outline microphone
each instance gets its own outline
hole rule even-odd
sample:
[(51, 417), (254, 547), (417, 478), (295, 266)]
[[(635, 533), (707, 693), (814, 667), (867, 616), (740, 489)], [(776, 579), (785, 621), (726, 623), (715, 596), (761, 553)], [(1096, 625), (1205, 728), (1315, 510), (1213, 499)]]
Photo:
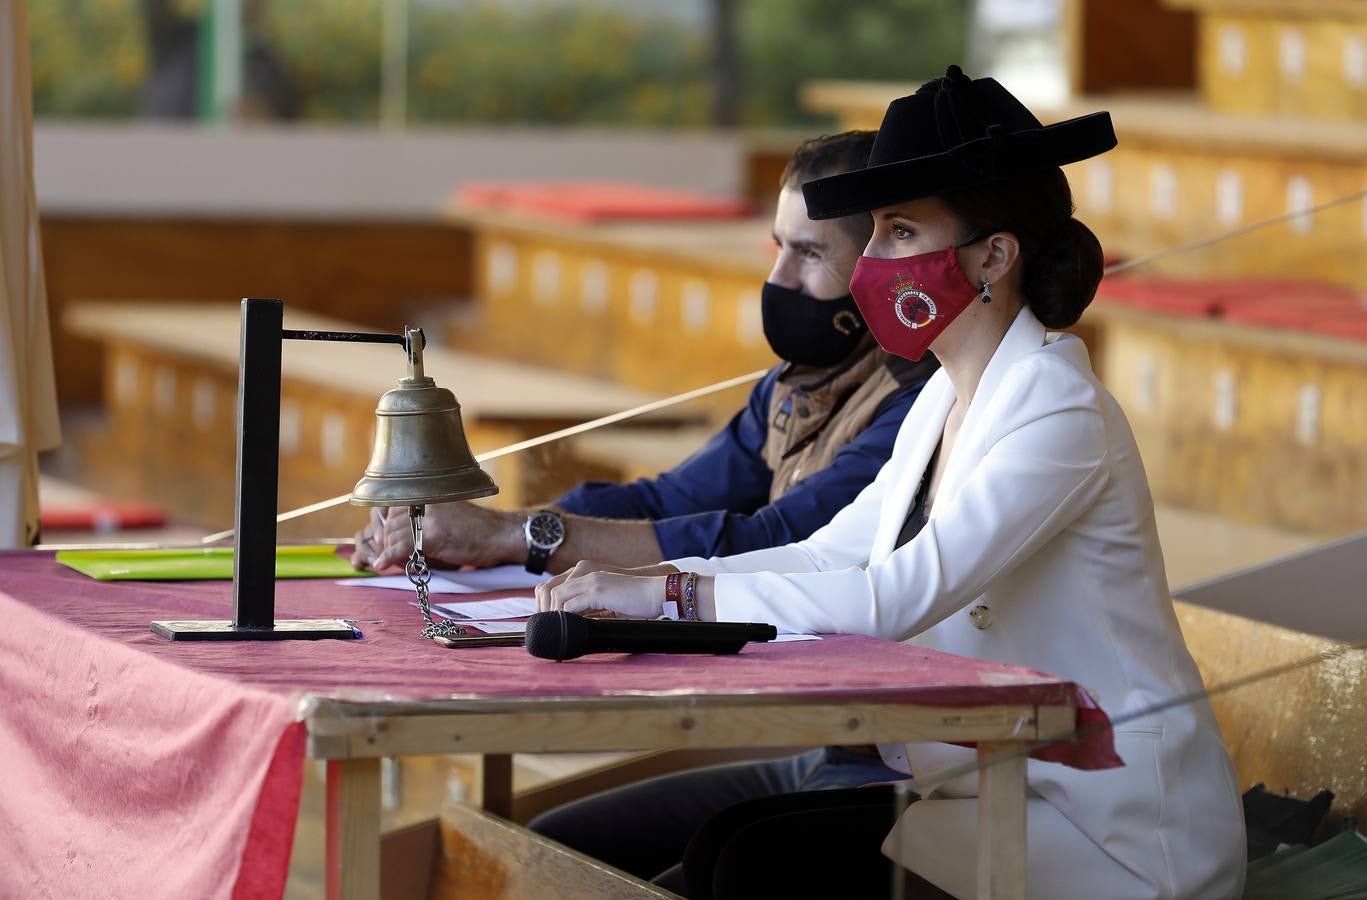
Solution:
[(535, 613), (526, 621), (525, 644), (530, 655), (543, 659), (567, 660), (591, 653), (668, 653), (737, 654), (748, 641), (766, 642), (777, 638), (776, 627), (766, 624), (589, 618), (561, 611)]

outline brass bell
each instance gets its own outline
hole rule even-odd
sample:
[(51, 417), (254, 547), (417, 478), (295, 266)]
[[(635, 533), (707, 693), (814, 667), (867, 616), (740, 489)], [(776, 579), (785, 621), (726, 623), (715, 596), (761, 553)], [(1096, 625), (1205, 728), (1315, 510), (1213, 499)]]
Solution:
[(361, 506), (419, 506), (495, 495), (499, 488), (481, 468), (469, 448), (460, 416), (460, 407), (452, 391), (439, 387), (423, 373), (421, 329), (404, 329), (408, 354), (408, 375), (380, 398), (376, 411), (377, 423), (372, 455), (364, 473), (351, 492), (350, 503)]

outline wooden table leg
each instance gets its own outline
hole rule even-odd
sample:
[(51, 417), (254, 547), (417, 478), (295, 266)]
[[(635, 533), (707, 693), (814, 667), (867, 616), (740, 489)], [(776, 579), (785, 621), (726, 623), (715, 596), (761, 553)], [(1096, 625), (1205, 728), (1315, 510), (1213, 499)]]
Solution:
[(482, 806), (485, 811), (506, 819), (511, 819), (513, 812), (513, 767), (511, 754), (483, 754), (481, 762), (481, 792)]
[(380, 900), (380, 760), (376, 758), (346, 760), (329, 760), (327, 764), (326, 809), (326, 893), (328, 900)]
[(979, 770), (977, 876), (977, 900), (1024, 900), (1026, 868), (1026, 758), (1024, 754), (1008, 756), (994, 760), (988, 758), (1017, 748), (1017, 744), (984, 742), (978, 745), (978, 760), (988, 763)]

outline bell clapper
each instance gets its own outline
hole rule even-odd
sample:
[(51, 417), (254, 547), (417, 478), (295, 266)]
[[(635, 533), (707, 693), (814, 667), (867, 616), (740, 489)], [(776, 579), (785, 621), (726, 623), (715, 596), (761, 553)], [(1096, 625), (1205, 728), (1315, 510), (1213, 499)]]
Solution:
[(421, 613), (427, 624), (420, 633), (426, 638), (467, 636), (468, 632), (465, 628), (450, 620), (435, 621), (431, 613), (428, 587), (431, 577), (431, 572), (426, 562), (423, 551), (422, 522), (425, 511), (425, 505), (415, 505), (410, 507), (410, 518), (413, 541), (413, 551), (405, 567), (406, 575), (414, 586)]

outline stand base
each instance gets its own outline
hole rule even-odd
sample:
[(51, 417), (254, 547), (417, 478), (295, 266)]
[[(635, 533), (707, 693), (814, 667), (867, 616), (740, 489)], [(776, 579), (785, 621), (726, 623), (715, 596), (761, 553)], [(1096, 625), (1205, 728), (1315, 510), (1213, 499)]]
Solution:
[(339, 619), (276, 620), (272, 629), (238, 628), (229, 620), (164, 620), (151, 622), (151, 632), (174, 641), (262, 641), (340, 639), (355, 639), (360, 635), (351, 625)]

